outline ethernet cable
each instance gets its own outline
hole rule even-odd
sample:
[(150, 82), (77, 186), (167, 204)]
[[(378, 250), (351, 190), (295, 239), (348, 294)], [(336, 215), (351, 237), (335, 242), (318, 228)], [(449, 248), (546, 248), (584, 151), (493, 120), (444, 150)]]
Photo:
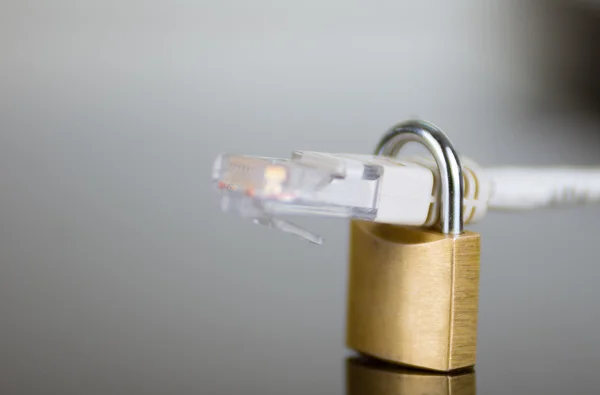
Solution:
[[(288, 215), (309, 215), (355, 219), (382, 223), (432, 227), (439, 221), (437, 166), (432, 158), (426, 157), (396, 158), (381, 156), (350, 154), (337, 154), (307, 151), (295, 151), (289, 159), (269, 158), (254, 156), (222, 154), (214, 162), (212, 178), (219, 195), (222, 209), (257, 223), (299, 236), (313, 243), (320, 244), (324, 241), (321, 237), (282, 218)], [(600, 203), (600, 168), (586, 168), (566, 167), (541, 168), (501, 167), (483, 169), (470, 159), (462, 157), (464, 183), (463, 198), (463, 223), (475, 223), (483, 218), (488, 209), (523, 210), (562, 205)]]

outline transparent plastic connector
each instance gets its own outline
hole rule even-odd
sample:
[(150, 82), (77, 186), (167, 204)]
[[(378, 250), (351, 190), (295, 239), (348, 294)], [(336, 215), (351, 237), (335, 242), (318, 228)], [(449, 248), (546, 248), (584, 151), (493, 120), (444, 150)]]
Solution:
[[(221, 205), (224, 211), (236, 214), (257, 223), (299, 236), (314, 243), (321, 244), (323, 238), (281, 218), (289, 215), (308, 215), (356, 219), (396, 225), (411, 226), (438, 227), (440, 217), (440, 182), (436, 162), (430, 157), (415, 157), (400, 159), (382, 156), (328, 153), (308, 151), (295, 151), (290, 159), (282, 159), (224, 154), (217, 158), (213, 167), (213, 182), (219, 194)], [(491, 189), (490, 180), (478, 165), (470, 159), (462, 157), (464, 182), (463, 197), (463, 223), (473, 223), (483, 218), (486, 212)]]
[(224, 154), (216, 159), (213, 169), (213, 182), (220, 195), (221, 206), (224, 211), (236, 214), (253, 222), (275, 228), (288, 233), (294, 234), (319, 245), (323, 241), (321, 237), (281, 218), (286, 215), (314, 215), (369, 220), (374, 220), (377, 215), (377, 206), (379, 184), (383, 171), (381, 166), (367, 163), (357, 156), (295, 151), (290, 160), (282, 159)]

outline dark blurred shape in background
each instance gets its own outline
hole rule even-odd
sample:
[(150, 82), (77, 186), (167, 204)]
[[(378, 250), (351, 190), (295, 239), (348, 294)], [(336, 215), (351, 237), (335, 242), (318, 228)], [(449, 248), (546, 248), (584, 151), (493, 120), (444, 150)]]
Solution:
[(539, 72), (546, 73), (547, 83), (556, 87), (556, 91), (547, 98), (549, 105), (564, 104), (557, 100), (571, 99), (574, 106), (600, 111), (600, 1), (594, 0), (553, 0), (551, 1), (539, 1), (536, 5), (540, 14), (545, 16), (540, 33), (544, 38), (542, 46), (543, 50), (540, 62), (536, 65)]

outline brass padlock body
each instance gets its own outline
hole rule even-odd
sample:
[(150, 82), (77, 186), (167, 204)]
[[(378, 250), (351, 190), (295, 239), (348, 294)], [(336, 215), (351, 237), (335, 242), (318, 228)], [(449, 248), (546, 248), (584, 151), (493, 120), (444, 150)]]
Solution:
[(438, 371), (449, 371), (475, 365), (476, 343), (480, 262), (480, 234), (466, 231), (459, 235), (448, 235), (430, 230), (361, 221), (351, 221), (349, 282), (347, 328), (347, 346), (355, 351), (387, 361)]
[(476, 395), (476, 379), (474, 369), (461, 370), (456, 373), (450, 373), (428, 372), (420, 370), (400, 368), (384, 363), (379, 363), (357, 357), (346, 360), (346, 381), (347, 395), (424, 395)]

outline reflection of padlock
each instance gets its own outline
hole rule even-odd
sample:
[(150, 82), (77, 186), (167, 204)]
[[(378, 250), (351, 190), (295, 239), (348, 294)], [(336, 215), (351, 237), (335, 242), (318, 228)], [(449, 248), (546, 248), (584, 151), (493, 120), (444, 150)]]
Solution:
[(381, 155), (396, 155), (403, 144), (409, 141), (416, 141), (425, 145), (433, 155), (439, 169), (440, 207), (440, 231), (406, 227), (352, 220), (351, 229), (347, 330), (347, 346), (361, 353), (389, 361), (437, 371), (449, 371), (475, 365), (480, 253), (480, 236), (476, 233), (463, 231), (462, 171), (460, 161), (451, 144), (442, 131), (430, 124), (418, 121), (411, 121), (394, 127), (384, 138), (376, 151)]
[(349, 358), (346, 362), (346, 395), (421, 395), (425, 394), (432, 395), (476, 395), (476, 384), (475, 373), (472, 369), (455, 373), (444, 374), (403, 368), (362, 358)]

